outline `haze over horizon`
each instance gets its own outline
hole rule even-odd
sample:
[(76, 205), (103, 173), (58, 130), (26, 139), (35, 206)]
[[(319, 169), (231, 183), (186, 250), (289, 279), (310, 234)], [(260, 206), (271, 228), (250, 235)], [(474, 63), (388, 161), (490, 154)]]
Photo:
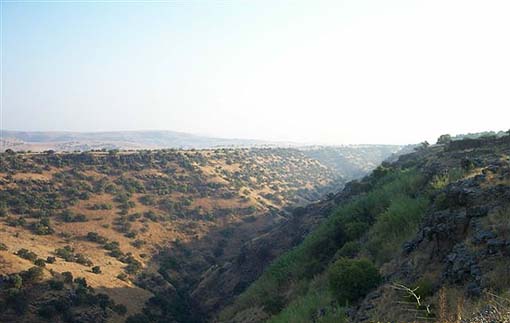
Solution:
[(476, 1), (364, 1), (351, 1), (163, 2), (2, 2), (3, 82), (2, 129), (27, 131), (103, 131), (168, 130), (216, 137), (330, 144), (407, 144), (428, 140), (432, 143), (442, 133), (456, 134), (491, 130), (507, 130), (510, 116), (510, 60), (510, 43), (505, 41), (510, 25), (510, 4), (505, 1), (480, 2)]

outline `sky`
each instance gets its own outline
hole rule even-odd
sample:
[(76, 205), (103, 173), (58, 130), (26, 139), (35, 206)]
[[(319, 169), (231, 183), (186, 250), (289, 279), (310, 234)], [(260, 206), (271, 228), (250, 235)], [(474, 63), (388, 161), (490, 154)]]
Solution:
[(416, 143), (425, 140), (432, 142), (442, 133), (454, 134), (492, 130), (509, 130), (510, 123), (510, 1), (435, 0), (265, 1), (93, 1), (22, 2), (2, 0), (2, 128), (10, 130), (49, 131), (171, 130), (221, 137), (292, 141), (308, 143), (339, 144), (383, 143), (394, 144)]

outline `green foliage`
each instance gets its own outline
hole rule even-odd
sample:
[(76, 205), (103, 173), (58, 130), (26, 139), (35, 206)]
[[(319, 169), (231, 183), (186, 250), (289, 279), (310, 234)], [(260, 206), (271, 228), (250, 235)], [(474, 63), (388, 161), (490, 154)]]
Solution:
[(64, 282), (59, 280), (52, 279), (47, 282), (52, 290), (62, 290), (64, 286)]
[(101, 272), (100, 266), (95, 266), (93, 267), (92, 268), (92, 272), (96, 274), (100, 274)]
[(23, 281), (30, 283), (35, 283), (40, 281), (43, 277), (43, 270), (41, 267), (35, 266), (30, 268), (26, 271), (22, 272), (21, 277), (22, 275)]
[(50, 224), (50, 222), (49, 218), (42, 218), (38, 223), (34, 223), (33, 228), (33, 232), (38, 235), (48, 235), (54, 233), (54, 231)]
[(20, 257), (31, 261), (34, 262), (37, 258), (37, 254), (24, 248), (20, 249), (15, 253)]
[(12, 288), (19, 289), (21, 289), (23, 284), (23, 280), (21, 276), (18, 274), (14, 274), (12, 277), (11, 281), (12, 283)]
[[(379, 241), (384, 235), (383, 231), (387, 229), (392, 236), (391, 244), (396, 245), (406, 238), (398, 230), (404, 225), (413, 230), (427, 206), (426, 199), (416, 196), (427, 184), (426, 180), (414, 169), (400, 170), (385, 167), (379, 170), (376, 174), (371, 176), (369, 182), (364, 184), (373, 188), (365, 194), (357, 196), (334, 211), (327, 220), (320, 225), (297, 247), (281, 256), (267, 268), (263, 275), (240, 296), (235, 304), (224, 312), (222, 317), (228, 319), (234, 313), (254, 304), (259, 304), (271, 309), (278, 308), (266, 306), (268, 302), (274, 300), (282, 300), (282, 293), (290, 283), (304, 280), (308, 280), (327, 269), (330, 262), (338, 251), (347, 243), (352, 242), (342, 251), (347, 256), (354, 253), (355, 241), (365, 235), (373, 241)], [(374, 254), (379, 258), (379, 253), (375, 250)], [(381, 253), (382, 260), (387, 253)]]
[(86, 216), (82, 214), (75, 214), (68, 210), (66, 210), (62, 212), (61, 217), (64, 222), (86, 222), (87, 220)]
[(34, 262), (35, 265), (41, 267), (45, 267), (46, 265), (46, 261), (44, 259), (38, 258), (40, 259), (36, 259)]
[(109, 240), (95, 232), (88, 232), (86, 238), (89, 241), (98, 243), (103, 244), (107, 242)]
[(338, 251), (335, 256), (337, 258), (354, 258), (359, 253), (361, 249), (361, 245), (359, 242), (355, 241), (350, 241), (346, 243), (338, 250)]
[[(268, 320), (268, 323), (286, 323), (290, 322), (295, 323), (306, 323), (310, 322), (325, 323), (342, 323), (347, 322), (345, 315), (341, 308), (332, 305), (333, 300), (330, 293), (325, 289), (314, 289), (303, 296), (299, 297), (277, 315)], [(317, 317), (319, 311), (323, 312), (321, 316)]]
[(450, 168), (446, 173), (438, 175), (435, 175), (432, 180), (430, 186), (431, 184), (432, 189), (436, 190), (440, 190), (444, 188), (449, 184), (458, 180), (462, 178), (466, 175), (466, 171), (462, 168)]
[(447, 134), (444, 134), (440, 136), (437, 141), (437, 144), (447, 144), (451, 142), (452, 140), (452, 139), (451, 135)]
[(62, 274), (64, 281), (64, 282), (69, 284), (73, 282), (73, 276), (71, 272), (63, 272)]
[(71, 247), (67, 245), (62, 248), (59, 248), (55, 250), (55, 254), (59, 257), (64, 259), (66, 261), (70, 262), (74, 262), (87, 266), (92, 266), (93, 264), (91, 260), (89, 259), (84, 255), (80, 253), (74, 253), (74, 248)]
[(369, 234), (368, 248), (375, 260), (379, 263), (383, 263), (391, 259), (394, 254), (399, 251), (402, 243), (412, 237), (416, 232), (426, 209), (429, 203), (429, 199), (422, 197), (414, 198), (404, 195), (394, 197), (386, 211), (379, 215)]
[(433, 295), (435, 291), (435, 287), (432, 281), (425, 277), (417, 281), (412, 288), (412, 289), (416, 289), (415, 293), (421, 297), (423, 298), (428, 297)]
[(381, 277), (378, 270), (373, 263), (365, 259), (357, 260), (343, 258), (336, 261), (328, 270), (329, 288), (333, 295), (340, 304), (346, 304), (357, 300), (366, 295), (369, 291), (377, 286), (381, 282)]

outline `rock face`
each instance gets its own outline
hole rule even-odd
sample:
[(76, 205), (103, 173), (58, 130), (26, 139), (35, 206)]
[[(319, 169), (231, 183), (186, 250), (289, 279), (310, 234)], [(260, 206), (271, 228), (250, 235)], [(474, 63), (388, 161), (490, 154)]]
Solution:
[[(476, 314), (459, 311), (461, 317), (473, 317), (462, 322), (509, 322), (508, 304), (500, 306), (489, 299), (490, 295), (510, 290), (509, 270), (510, 240), (510, 137), (497, 138), (459, 141), (442, 147), (432, 147), (423, 151), (401, 157), (397, 163), (418, 167), (425, 174), (433, 178), (451, 174), (453, 170), (463, 170), (463, 175), (450, 181), (433, 198), (433, 205), (428, 211), (415, 238), (403, 244), (401, 255), (390, 263), (385, 270), (385, 277), (388, 282), (379, 288), (378, 293), (386, 293), (386, 297), (373, 299), (370, 295), (362, 302), (353, 318), (354, 321), (363, 322), (370, 320), (383, 321), (404, 321), (409, 320), (418, 321), (412, 311), (406, 311), (401, 304), (402, 296), (391, 291), (391, 282), (398, 281), (411, 286), (416, 286), (425, 280), (431, 289), (430, 296), (424, 296), (423, 303), (429, 302), (437, 314), (441, 305), (437, 301), (441, 289), (451, 291), (449, 301), (468, 305), (471, 309), (478, 308)], [(482, 308), (475, 307), (477, 303), (488, 304)]]

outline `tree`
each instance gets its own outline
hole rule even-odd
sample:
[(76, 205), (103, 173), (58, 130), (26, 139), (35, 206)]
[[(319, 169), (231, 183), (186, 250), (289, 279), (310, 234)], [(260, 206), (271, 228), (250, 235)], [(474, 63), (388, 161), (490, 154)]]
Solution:
[(39, 258), (35, 260), (34, 263), (37, 266), (41, 267), (45, 267), (46, 263), (47, 262), (43, 259)]
[(374, 288), (380, 283), (381, 277), (377, 268), (369, 260), (361, 259), (351, 259), (341, 258), (334, 263), (330, 268), (328, 274), (329, 286), (332, 293), (341, 305), (346, 303), (355, 301), (365, 296), (370, 290)]
[(450, 143), (452, 140), (451, 135), (447, 134), (444, 134), (440, 136), (437, 141), (437, 144), (442, 144), (442, 145)]
[(73, 281), (73, 276), (71, 272), (63, 272), (62, 275), (64, 279), (64, 282), (67, 283), (72, 283)]
[(23, 277), (24, 280), (28, 282), (32, 282), (32, 283), (40, 281), (43, 277), (44, 273), (43, 274), (43, 269), (40, 267), (35, 266), (33, 267), (32, 267), (22, 273)]
[(95, 266), (93, 267), (92, 268), (92, 272), (96, 274), (100, 274), (101, 272), (100, 266)]
[(23, 281), (22, 277), (18, 274), (14, 274), (11, 279), (12, 279), (12, 287), (16, 289), (21, 289), (23, 282)]

